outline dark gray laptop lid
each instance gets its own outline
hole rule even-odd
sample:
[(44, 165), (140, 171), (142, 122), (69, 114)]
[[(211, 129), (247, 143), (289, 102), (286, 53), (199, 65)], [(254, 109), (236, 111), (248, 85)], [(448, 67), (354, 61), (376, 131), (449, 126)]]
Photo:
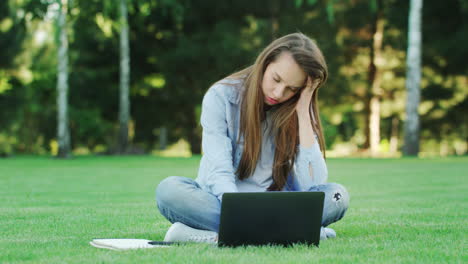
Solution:
[(318, 246), (320, 239), (320, 230), (322, 218), (324, 199), (324, 192), (252, 192), (250, 193), (224, 193), (222, 202), (218, 246), (262, 245), (271, 244), (289, 245), (296, 243), (314, 244)]

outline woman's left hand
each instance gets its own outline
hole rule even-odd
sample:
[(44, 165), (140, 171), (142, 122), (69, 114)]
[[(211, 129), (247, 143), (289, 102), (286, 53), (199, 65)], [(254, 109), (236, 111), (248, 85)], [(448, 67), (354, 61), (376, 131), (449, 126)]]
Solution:
[(306, 114), (308, 115), (313, 93), (317, 87), (319, 83), (319, 81), (312, 81), (312, 79), (309, 75), (307, 78), (307, 82), (306, 86), (301, 92), (301, 94), (296, 106), (296, 111), (298, 115), (302, 115)]

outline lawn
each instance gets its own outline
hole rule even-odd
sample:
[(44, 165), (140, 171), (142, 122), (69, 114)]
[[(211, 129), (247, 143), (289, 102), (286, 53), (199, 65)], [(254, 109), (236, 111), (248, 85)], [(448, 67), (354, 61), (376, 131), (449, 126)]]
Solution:
[(77, 157), (71, 160), (57, 160), (47, 157), (14, 157), (0, 160), (0, 263), (253, 263), (303, 263), (307, 262), (334, 263), (468, 263), (467, 251), (468, 157), (432, 159), (328, 159), (329, 181), (344, 184), (351, 195), (350, 208), (342, 220), (330, 226), (336, 230), (338, 238), (322, 241), (319, 248), (297, 245), (289, 248), (277, 247), (216, 248), (208, 245), (196, 244), (173, 247), (119, 252), (91, 247), (88, 243), (92, 238), (141, 238), (161, 240), (170, 224), (157, 210), (154, 199), (156, 186), (164, 178), (171, 175), (195, 177), (200, 157), (186, 158), (143, 157)]

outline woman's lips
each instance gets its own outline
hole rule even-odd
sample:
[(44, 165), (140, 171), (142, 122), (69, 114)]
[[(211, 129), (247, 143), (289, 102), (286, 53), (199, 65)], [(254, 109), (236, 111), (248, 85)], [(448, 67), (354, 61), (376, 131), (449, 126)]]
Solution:
[(275, 104), (279, 103), (279, 102), (267, 96), (266, 95), (267, 102), (269, 102), (271, 104)]

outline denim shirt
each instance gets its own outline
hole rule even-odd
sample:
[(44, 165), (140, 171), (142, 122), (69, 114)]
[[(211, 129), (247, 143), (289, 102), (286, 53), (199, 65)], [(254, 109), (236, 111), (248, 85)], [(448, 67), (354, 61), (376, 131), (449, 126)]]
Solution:
[[(225, 192), (239, 192), (236, 183), (236, 171), (241, 158), (244, 146), (244, 140), (242, 136), (237, 141), (240, 130), (240, 112), (241, 94), (244, 88), (241, 80), (224, 79), (211, 86), (205, 95), (202, 104), (201, 123), (203, 131), (202, 136), (202, 147), (203, 155), (201, 159), (197, 178), (195, 179), (202, 189), (211, 193), (216, 196), (221, 200), (222, 196)], [(306, 148), (298, 145), (296, 158), (292, 169), (288, 176), (286, 184), (282, 190), (285, 191), (306, 191), (315, 185), (326, 183), (328, 176), (327, 167), (319, 146), (317, 135), (314, 135), (316, 139), (311, 147)], [(270, 153), (272, 159), (274, 156), (274, 152)], [(255, 177), (255, 174), (249, 177)]]

